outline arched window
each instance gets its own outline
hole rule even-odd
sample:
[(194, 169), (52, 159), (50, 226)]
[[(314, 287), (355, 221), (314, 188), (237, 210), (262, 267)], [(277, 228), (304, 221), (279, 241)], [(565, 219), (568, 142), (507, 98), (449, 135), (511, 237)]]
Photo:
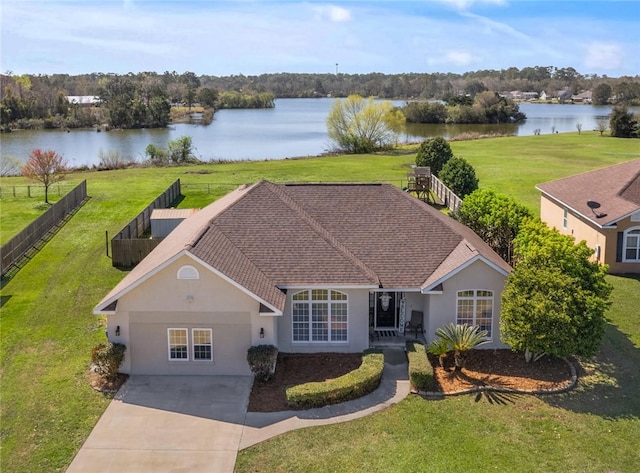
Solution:
[(640, 227), (633, 227), (628, 229), (624, 232), (623, 243), (623, 261), (628, 262), (636, 262), (640, 261)]
[(465, 324), (473, 326), (478, 326), (480, 330), (487, 330), (489, 338), (492, 336), (493, 297), (493, 291), (481, 290), (466, 290), (457, 292), (457, 314), (456, 323), (460, 325)]
[(292, 338), (294, 342), (348, 342), (348, 295), (339, 291), (324, 289), (303, 290), (292, 295)]
[(177, 279), (199, 279), (199, 274), (198, 270), (194, 267), (190, 265), (183, 265), (177, 272)]

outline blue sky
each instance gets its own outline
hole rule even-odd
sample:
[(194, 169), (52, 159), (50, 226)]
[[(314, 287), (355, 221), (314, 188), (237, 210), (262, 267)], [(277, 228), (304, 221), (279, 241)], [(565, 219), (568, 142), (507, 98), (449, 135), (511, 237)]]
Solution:
[(581, 73), (611, 76), (640, 75), (640, 0), (606, 1), (445, 0), (320, 2), (316, 1), (237, 0), (159, 1), (135, 0), (70, 1), (44, 0), (32, 1), (0, 0), (0, 71), (21, 74), (83, 73), (98, 72), (109, 73), (183, 71), (220, 76), (237, 74), (252, 75), (281, 72), (323, 73), (339, 71), (344, 73), (463, 72), (484, 69), (536, 66), (573, 67)]

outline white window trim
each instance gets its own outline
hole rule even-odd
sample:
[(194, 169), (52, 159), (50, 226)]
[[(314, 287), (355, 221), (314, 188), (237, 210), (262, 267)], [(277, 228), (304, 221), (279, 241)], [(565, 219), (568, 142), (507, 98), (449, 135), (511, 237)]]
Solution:
[[(495, 329), (494, 317), (495, 313), (495, 291), (487, 289), (464, 289), (456, 292), (456, 324), (458, 324), (458, 302), (461, 300), (473, 300), (473, 326), (478, 326), (477, 321), (478, 316), (477, 311), (477, 300), (491, 300), (491, 332), (487, 339), (492, 342)], [(468, 291), (474, 291), (474, 296), (460, 296), (459, 293)], [(492, 296), (477, 296), (478, 291), (490, 292)]]
[[(623, 262), (636, 263), (640, 263), (640, 257), (637, 259), (627, 259), (627, 240), (628, 234), (634, 231), (640, 231), (640, 226), (635, 227), (631, 227), (624, 230), (623, 235), (622, 261)], [(638, 247), (635, 248), (640, 247), (640, 234), (632, 235), (638, 238)]]
[[(175, 327), (171, 327), (167, 329), (167, 345), (168, 353), (167, 351), (168, 360), (172, 362), (185, 362), (189, 361), (189, 352), (190, 354), (189, 345), (189, 330), (186, 328)], [(171, 353), (172, 344), (171, 343), (171, 331), (184, 331), (186, 334), (187, 354), (187, 358), (172, 358)]]
[[(213, 362), (213, 332), (211, 328), (191, 328), (191, 348), (192, 360), (195, 362)], [(211, 358), (207, 359), (196, 359), (195, 352), (197, 346), (208, 346), (205, 344), (196, 344), (194, 334), (195, 331), (205, 331), (209, 333), (210, 344), (211, 350)]]
[[(329, 288), (317, 288), (313, 289), (306, 289), (298, 291), (292, 294), (291, 303), (291, 338), (293, 344), (345, 344), (349, 343), (349, 295), (344, 292)], [(327, 330), (328, 340), (312, 340), (313, 330), (312, 313), (312, 305), (314, 302), (319, 303), (327, 303), (328, 307), (328, 325)], [(346, 340), (331, 340), (331, 326), (332, 322), (331, 303), (345, 303), (347, 307), (346, 322)], [(294, 304), (302, 304), (308, 304), (309, 340), (294, 340), (294, 323), (293, 312)], [(328, 300), (313, 300), (313, 290), (323, 290), (328, 290)], [(346, 296), (346, 299), (334, 300), (331, 297), (332, 290)], [(309, 297), (305, 300), (293, 300), (294, 296), (307, 291)]]
[(562, 225), (563, 229), (568, 229), (568, 210), (569, 209), (565, 208), (563, 210), (563, 218)]

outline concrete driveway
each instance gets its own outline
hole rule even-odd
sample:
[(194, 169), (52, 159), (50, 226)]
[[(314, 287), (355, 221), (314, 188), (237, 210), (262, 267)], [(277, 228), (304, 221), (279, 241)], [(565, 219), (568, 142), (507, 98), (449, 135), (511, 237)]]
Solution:
[(243, 429), (252, 381), (252, 377), (232, 376), (137, 376), (133, 375), (125, 384), (117, 396), (110, 404), (67, 470), (68, 473), (93, 473), (181, 472), (204, 471), (222, 473), (233, 471)]

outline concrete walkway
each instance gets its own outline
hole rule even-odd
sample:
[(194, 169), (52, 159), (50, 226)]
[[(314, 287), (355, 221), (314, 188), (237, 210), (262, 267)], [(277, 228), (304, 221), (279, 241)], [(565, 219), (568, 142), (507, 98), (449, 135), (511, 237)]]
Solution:
[(251, 446), (273, 437), (289, 431), (307, 427), (345, 422), (372, 414), (398, 403), (408, 395), (410, 390), (406, 358), (403, 349), (399, 348), (384, 349), (385, 363), (381, 384), (374, 392), (361, 398), (335, 405), (300, 411), (286, 411), (265, 413), (247, 412), (245, 424), (240, 443), (240, 450)]
[(373, 393), (352, 401), (316, 409), (267, 413), (246, 412), (252, 381), (252, 377), (230, 376), (131, 376), (110, 404), (67, 470), (67, 473), (121, 473), (206, 471), (220, 473), (233, 473), (238, 451), (285, 432), (310, 426), (340, 423), (369, 415), (397, 403), (409, 394), (408, 370), (404, 351), (400, 348), (384, 349), (385, 363), (381, 384)]

